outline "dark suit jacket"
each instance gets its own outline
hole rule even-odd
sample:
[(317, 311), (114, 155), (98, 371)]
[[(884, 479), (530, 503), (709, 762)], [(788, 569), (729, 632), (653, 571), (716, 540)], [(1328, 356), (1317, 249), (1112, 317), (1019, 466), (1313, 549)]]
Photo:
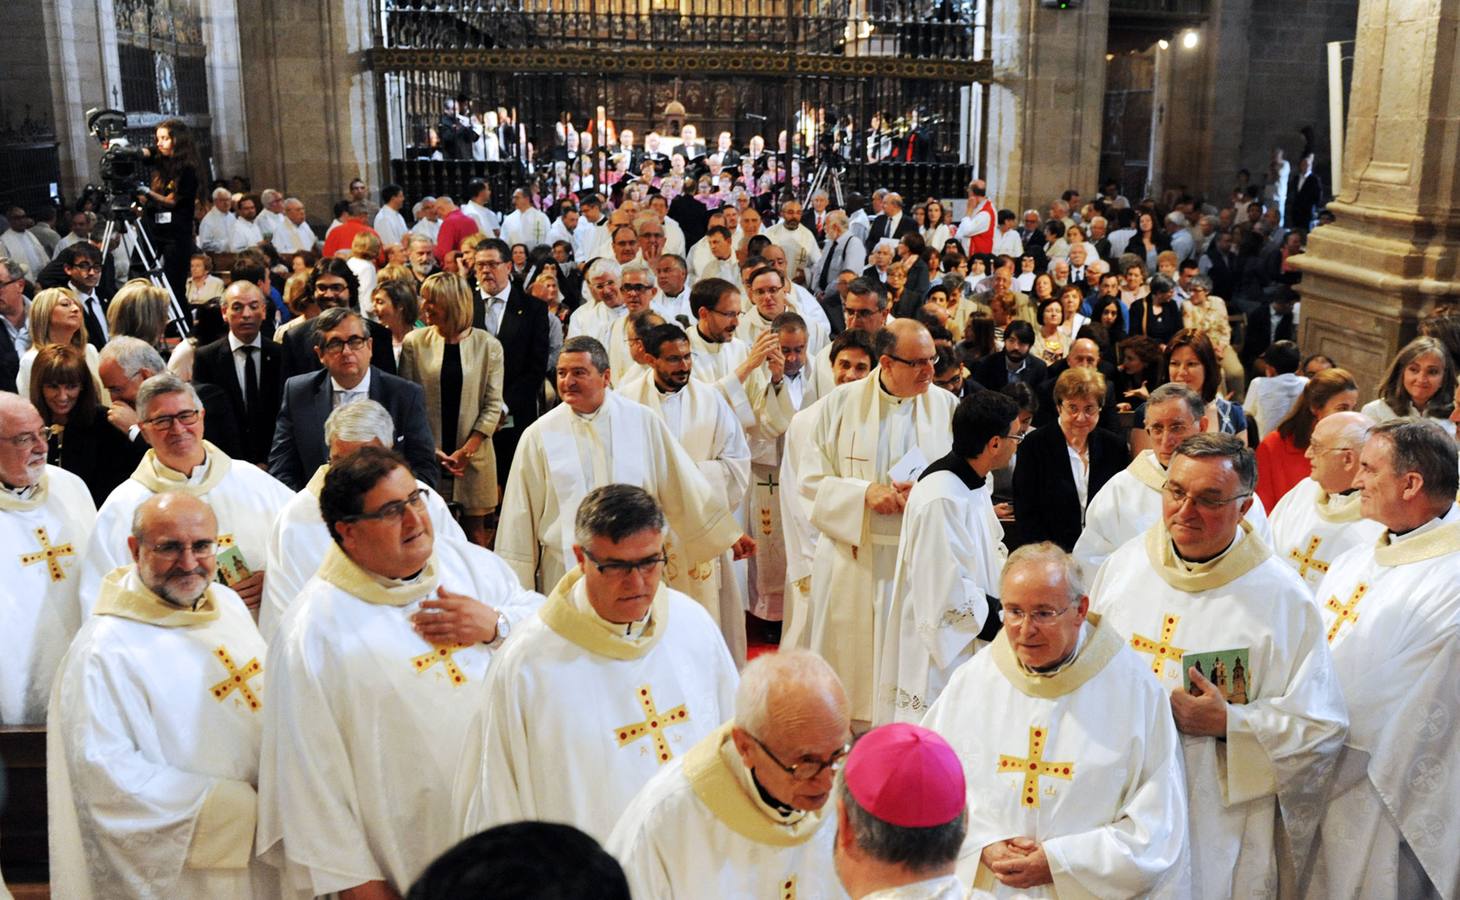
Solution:
[[(1053, 395), (1054, 384), (1060, 376), (1069, 369), (1068, 359), (1062, 359), (1048, 367), (1044, 378), (1036, 388), (1039, 404), (1034, 420), (1035, 428), (1056, 424), (1058, 415)], [(1119, 433), (1119, 420), (1115, 409), (1117, 368), (1110, 363), (1102, 360), (1097, 367), (1106, 380), (1106, 393), (1097, 426), (1115, 433)]]
[(1285, 221), (1287, 229), (1300, 228), (1307, 230), (1311, 222), (1316, 208), (1322, 201), (1322, 184), (1316, 172), (1310, 172), (1299, 188), (1298, 183), (1298, 175), (1294, 174), (1290, 182), (1292, 186), (1286, 199), (1286, 212)]
[[(286, 382), (295, 376), (321, 370), (322, 366), (313, 348), (313, 340), (315, 332), (314, 321), (292, 328), (284, 335), (282, 361), (282, 381)], [(377, 322), (365, 320), (372, 340), (371, 366), (393, 375), (397, 372), (393, 348), (392, 335), (387, 327)]]
[[(1064, 434), (1056, 423), (1036, 430), (1028, 435), (1019, 447), (1013, 482), (1015, 516), (1021, 537), (1025, 542), (1052, 541), (1067, 551), (1071, 551), (1082, 530), (1083, 513), (1072, 473)], [(1109, 479), (1124, 469), (1130, 460), (1125, 443), (1115, 434), (1096, 427), (1089, 436), (1090, 467), (1086, 505)]]
[(139, 439), (135, 444), (108, 422), (105, 408), (98, 408), (89, 424), (84, 426), (77, 423), (67, 425), (62, 436), (61, 452), (57, 453), (55, 438), (51, 443), (50, 462), (81, 478), (85, 482), (98, 508), (113, 490), (132, 474), (148, 448), (147, 444)]
[(1214, 242), (1205, 255), (1209, 262), (1207, 274), (1213, 284), (1211, 294), (1229, 302), (1235, 297), (1238, 274), (1236, 268), (1237, 259), (1235, 253), (1229, 256), (1222, 254)]
[[(334, 408), (331, 380), (328, 371), (322, 371), (292, 377), (286, 381), (269, 460), (269, 472), (296, 491), (302, 489), (318, 467), (328, 461), (329, 451), (324, 438), (324, 422)], [(405, 456), (418, 479), (434, 487), (439, 481), (439, 469), (435, 457), (435, 443), (426, 417), (424, 392), (421, 386), (371, 366), (368, 396), (389, 410), (395, 425), (394, 448)]]
[(1255, 365), (1256, 358), (1274, 342), (1280, 340), (1296, 341), (1296, 335), (1291, 312), (1278, 320), (1276, 334), (1273, 329), (1271, 304), (1264, 302), (1247, 314), (1245, 335), (1240, 357), (1246, 367), (1250, 369)]
[(242, 450), (238, 457), (253, 463), (268, 463), (283, 390), (282, 365), (283, 350), (280, 345), (267, 340), (262, 341), (261, 355), (257, 360), (259, 367), (259, 401), (256, 409), (247, 410), (243, 388), (239, 381), (228, 337), (196, 349), (193, 377), (194, 384), (203, 383), (216, 385), (226, 394), (232, 417), (239, 427)]
[(868, 265), (863, 271), (861, 277), (876, 293), (885, 298), (887, 294), (888, 290), (886, 283), (879, 275), (875, 265)]
[[(1008, 372), (1005, 353), (1001, 351), (990, 355), (979, 362), (971, 372), (972, 376), (978, 383), (991, 390), (999, 390), (1009, 383)], [(1026, 365), (1014, 380), (1025, 383), (1037, 391), (1038, 386), (1047, 376), (1047, 364), (1031, 355), (1026, 357)]]
[(917, 230), (917, 225), (909, 211), (905, 209), (898, 223), (895, 233), (888, 234), (889, 218), (886, 213), (880, 214), (873, 220), (869, 228), (866, 247), (869, 254), (880, 239), (888, 237), (899, 240), (905, 235)]
[(692, 246), (704, 237), (708, 225), (709, 209), (689, 193), (678, 194), (669, 205), (668, 214), (680, 227), (683, 233), (687, 248)]
[(921, 258), (908, 271), (907, 278), (902, 296), (894, 313), (897, 317), (913, 318), (922, 305), (930, 286), (930, 277), (927, 265)]
[[(520, 433), (538, 417), (538, 400), (547, 368), (548, 350), (548, 313), (546, 305), (527, 295), (520, 286), (513, 284), (496, 336), (503, 349), (503, 397), (512, 418), (513, 428)], [(473, 326), (487, 330), (486, 302), (479, 290), (474, 292)], [(499, 458), (499, 470), (507, 471)]]
[(4, 325), (0, 323), (0, 391), (15, 392), (17, 388), (17, 382), (19, 363), (19, 356), (16, 352), (8, 331)]

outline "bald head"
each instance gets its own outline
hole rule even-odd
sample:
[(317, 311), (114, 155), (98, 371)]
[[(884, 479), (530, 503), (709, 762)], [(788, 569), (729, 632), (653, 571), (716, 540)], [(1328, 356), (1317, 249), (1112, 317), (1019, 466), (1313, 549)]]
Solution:
[(793, 778), (785, 767), (814, 769), (838, 758), (851, 736), (850, 710), (846, 694), (835, 672), (820, 656), (803, 649), (790, 648), (755, 658), (744, 670), (736, 695), (733, 741), (740, 756), (762, 787), (787, 806), (807, 810), (819, 809), (828, 797), (835, 770), (826, 764), (810, 778)]
[(1070, 368), (1097, 368), (1100, 358), (1100, 352), (1098, 344), (1090, 338), (1080, 338), (1073, 342), (1068, 357), (1068, 364)]
[(181, 492), (168, 492), (154, 495), (140, 505), (134, 514), (128, 544), (142, 583), (170, 605), (181, 608), (195, 608), (216, 576), (217, 521), (212, 509), (200, 498)]
[(1368, 416), (1356, 411), (1344, 411), (1331, 414), (1316, 423), (1311, 433), (1312, 439), (1319, 442), (1325, 447), (1340, 446), (1352, 447), (1356, 451), (1361, 450), (1374, 423)]

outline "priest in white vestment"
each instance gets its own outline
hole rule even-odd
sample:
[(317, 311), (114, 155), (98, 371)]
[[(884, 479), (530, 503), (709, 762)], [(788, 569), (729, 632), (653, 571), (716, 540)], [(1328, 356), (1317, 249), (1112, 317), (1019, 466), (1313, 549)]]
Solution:
[(262, 714), (269, 701), (262, 684), (268, 667), (265, 645), (239, 595), (215, 581), (219, 525), (203, 501), (180, 492), (153, 496), (141, 505), (128, 548), (135, 562), (110, 572), (103, 581), (93, 612), (67, 653), (53, 698), (47, 739), (51, 890), (57, 898), (207, 898), (221, 900), (262, 900), (279, 896), (277, 873), (254, 856)]
[[(858, 278), (852, 281), (842, 299), (842, 310), (846, 330), (857, 330), (873, 337), (886, 326), (889, 316), (889, 305), (886, 295), (876, 292), (868, 282)], [(828, 396), (836, 383), (831, 346), (812, 355), (809, 365), (811, 378), (819, 396)]]
[(1311, 590), (1315, 590), (1334, 560), (1348, 549), (1360, 546), (1371, 547), (1385, 529), (1381, 524), (1363, 516), (1354, 480), (1358, 473), (1360, 454), (1372, 421), (1360, 412), (1340, 412), (1327, 416), (1315, 425), (1305, 454), (1312, 464), (1312, 474), (1285, 493), (1269, 515), (1274, 553), (1296, 571)]
[[(748, 344), (753, 344), (760, 333), (769, 328), (777, 316), (786, 311), (796, 312), (807, 324), (810, 353), (817, 353), (830, 343), (830, 323), (816, 298), (800, 286), (792, 282), (786, 272), (785, 254), (774, 244), (763, 249), (762, 260), (767, 264), (750, 272), (745, 284), (749, 306), (738, 327), (737, 336)], [(764, 268), (769, 268), (778, 275), (778, 283), (765, 277)]]
[(665, 317), (651, 308), (627, 317), (624, 333), (627, 341), (629, 360), (625, 369), (614, 369), (610, 361), (610, 368), (614, 389), (620, 392), (627, 390), (632, 383), (640, 379), (652, 376), (652, 357), (644, 351), (642, 337), (654, 328), (667, 323)]
[(781, 203), (781, 217), (779, 222), (765, 230), (764, 234), (775, 246), (783, 251), (789, 260), (788, 271), (792, 274), (802, 274), (808, 282), (813, 278), (815, 264), (820, 260), (821, 250), (811, 229), (802, 224), (802, 204), (797, 200), (789, 199)]
[(987, 485), (990, 472), (1009, 464), (1019, 444), (1018, 405), (1009, 396), (984, 390), (960, 400), (952, 419), (952, 449), (924, 469), (908, 496), (901, 532), (889, 616), (876, 657), (874, 723), (920, 721), (955, 671), (994, 635), (998, 628), (999, 578), (1007, 553)]
[(613, 318), (609, 325), (606, 340), (602, 341), (608, 352), (610, 369), (615, 375), (615, 382), (621, 384), (627, 381), (636, 368), (628, 327), (629, 320), (637, 314), (652, 310), (651, 302), (656, 290), (654, 273), (646, 263), (636, 261), (623, 267), (620, 280), (619, 293), (623, 300), (624, 315)]
[(610, 258), (595, 259), (588, 267), (585, 282), (589, 301), (574, 310), (569, 319), (565, 337), (569, 339), (582, 335), (592, 337), (607, 348), (612, 345), (611, 332), (616, 321), (627, 316), (629, 311), (619, 290), (619, 284), (622, 274), (619, 265)]
[(1091, 613), (1071, 557), (1051, 543), (1025, 545), (1010, 556), (1000, 583), (1004, 627), (989, 647), (959, 668), (922, 723), (945, 736), (963, 759), (971, 821), (958, 872), (977, 897), (1189, 897), (1190, 893), (1186, 788), (1178, 737), (1164, 689), (1109, 621)]
[(968, 892), (954, 871), (969, 824), (964, 773), (958, 756), (944, 739), (931, 730), (908, 723), (897, 723), (873, 729), (859, 740), (848, 757), (839, 787), (835, 860), (838, 879), (854, 900), (964, 900)]
[(105, 576), (128, 560), (127, 542), (134, 512), (140, 504), (155, 493), (180, 492), (196, 496), (208, 503), (219, 520), (220, 553), (230, 558), (230, 568), (240, 563), (251, 573), (231, 585), (252, 610), (261, 603), (269, 534), (275, 518), (293, 495), (287, 487), (251, 463), (234, 460), (204, 439), (204, 408), (193, 387), (168, 372), (148, 378), (139, 389), (135, 406), (142, 436), (151, 447), (130, 478), (115, 489), (101, 507), (82, 568), (81, 595), (83, 614), (89, 613)]
[(515, 624), (524, 624), (542, 598), (521, 589), (511, 571), (489, 551), (471, 544), (436, 543), (422, 492), (403, 457), (369, 445), (331, 465), (320, 495), (321, 513), (334, 541), (318, 571), (287, 611), (271, 643), (260, 779), (259, 854), (282, 871), (287, 892), (313, 896), (358, 889), (364, 897), (402, 896), (426, 865), (464, 836), (454, 809), (453, 777), (463, 756), (478, 751), (467, 738), (480, 706), (488, 666)]
[(1350, 549), (1333, 560), (1315, 595), (1351, 723), (1324, 810), (1309, 898), (1358, 897), (1376, 900), (1460, 896), (1460, 856), (1456, 855), (1452, 824), (1460, 799), (1460, 732), (1451, 725), (1457, 707), (1455, 689), (1460, 682), (1460, 508), (1455, 507), (1457, 455), (1453, 438), (1425, 420), (1401, 419), (1375, 426), (1363, 447), (1357, 483), (1362, 513), (1385, 529), (1377, 540)]
[[(694, 377), (715, 384), (726, 397), (742, 426), (749, 432), (756, 429), (763, 437), (772, 438), (783, 432), (795, 410), (783, 393), (783, 365), (776, 336), (766, 332), (752, 346), (734, 336), (742, 311), (739, 290), (733, 283), (712, 278), (697, 282), (691, 292), (691, 307), (696, 318), (695, 326), (688, 331), (694, 358)], [(779, 369), (772, 370), (773, 357)]]
[(1169, 691), (1172, 713), (1182, 737), (1190, 811), (1194, 898), (1262, 896), (1277, 891), (1280, 876), (1302, 871), (1309, 854), (1327, 783), (1347, 729), (1347, 717), (1316, 606), (1296, 573), (1275, 557), (1243, 518), (1256, 482), (1254, 454), (1231, 435), (1199, 434), (1184, 440), (1173, 455), (1162, 497), (1164, 518), (1153, 529), (1127, 542), (1104, 562), (1090, 591), (1092, 608), (1127, 641)]
[(789, 649), (760, 656), (748, 665), (734, 699), (733, 715), (651, 778), (623, 812), (606, 846), (622, 862), (635, 897), (688, 900), (708, 897), (844, 898), (833, 868), (834, 819), (825, 813), (836, 774), (849, 749), (851, 734), (846, 697), (834, 672), (818, 657), (804, 650)]
[[(260, 633), (270, 641), (284, 614), (319, 568), (333, 542), (323, 520), (318, 500), (330, 465), (323, 465), (315, 472), (306, 485), (281, 510), (271, 530), (266, 560), (269, 576), (265, 583), (258, 619)], [(337, 407), (325, 420), (324, 433), (331, 463), (339, 460), (367, 445), (390, 450), (394, 440), (393, 418), (381, 404), (367, 399)], [(422, 490), (436, 542), (467, 542), (467, 537), (440, 495), (419, 479), (416, 486)]]
[(643, 406), (607, 390), (610, 373), (603, 345), (588, 336), (566, 340), (557, 363), (557, 390), (563, 402), (534, 422), (524, 433), (516, 451), (502, 501), (495, 550), (527, 587), (550, 592), (566, 572), (573, 557), (573, 514), (589, 490), (611, 483), (633, 484), (649, 491), (663, 508), (684, 566), (695, 566), (718, 557), (744, 536), (728, 507), (663, 421)]
[(917, 473), (951, 448), (951, 416), (957, 401), (948, 391), (930, 390), (936, 352), (927, 328), (914, 320), (896, 320), (888, 327), (874, 375), (860, 382), (835, 389), (819, 411), (805, 455), (799, 489), (811, 508), (811, 523), (818, 531), (806, 623), (808, 647), (828, 659), (849, 692), (854, 722), (870, 722), (873, 715), (874, 659), (886, 622), (897, 561), (898, 540), (907, 499)]
[[(692, 378), (692, 355), (685, 332), (678, 325), (664, 324), (650, 330), (642, 339), (642, 347), (652, 360), (652, 375), (633, 381), (619, 393), (653, 411), (665, 424), (694, 461), (698, 469), (728, 508), (735, 509), (745, 496), (750, 480), (750, 451), (743, 431), (722, 394), (712, 385)], [(683, 565), (671, 534), (664, 577), (668, 585), (700, 603), (719, 626), (736, 665), (744, 665), (746, 649), (744, 602), (734, 578), (733, 561), (758, 548), (756, 542), (743, 535), (732, 551), (692, 567)]]
[(0, 725), (43, 724), (56, 670), (83, 619), (78, 593), (80, 570), (95, 517), (95, 507), (85, 482), (68, 471), (47, 464), (47, 434), (42, 418), (29, 401), (9, 392), (0, 393), (0, 545), (5, 546), (3, 596), (0, 600)]
[(575, 513), (573, 553), (577, 566), (562, 578), (537, 616), (525, 624), (490, 670), (484, 690), (479, 754), (465, 757), (458, 779), (458, 796), (467, 798), (466, 833), (522, 819), (568, 822), (603, 842), (636, 792), (657, 773), (713, 731), (730, 715), (738, 676), (719, 630), (698, 603), (659, 581), (666, 559), (666, 519), (651, 494), (634, 485), (610, 484), (589, 492)]
[[(1112, 477), (1091, 500), (1087, 508), (1085, 526), (1072, 551), (1081, 568), (1084, 580), (1089, 583), (1107, 557), (1129, 540), (1148, 531), (1161, 519), (1161, 491), (1172, 455), (1183, 439), (1207, 430), (1206, 407), (1199, 394), (1182, 384), (1171, 381), (1151, 392), (1146, 404), (1145, 428), (1153, 446), (1139, 453), (1126, 469)], [(1246, 519), (1260, 539), (1271, 546), (1271, 530), (1261, 499), (1254, 495)]]

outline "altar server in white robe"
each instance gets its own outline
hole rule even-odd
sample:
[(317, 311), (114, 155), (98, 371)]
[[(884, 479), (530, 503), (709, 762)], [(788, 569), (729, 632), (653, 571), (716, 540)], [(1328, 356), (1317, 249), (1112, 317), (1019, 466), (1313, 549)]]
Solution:
[(879, 341), (878, 369), (865, 381), (835, 389), (819, 411), (805, 455), (799, 490), (812, 509), (811, 522), (820, 534), (816, 545), (806, 629), (809, 648), (825, 657), (840, 676), (850, 695), (854, 722), (870, 722), (873, 715), (874, 659), (888, 615), (903, 512), (917, 472), (951, 448), (951, 415), (958, 401), (947, 391), (931, 390), (935, 349), (927, 328), (914, 320), (894, 320)]
[[(810, 599), (810, 579), (813, 567), (817, 532), (811, 521), (812, 504), (800, 494), (800, 474), (820, 408), (828, 398), (820, 395), (814, 402), (796, 414), (786, 432), (780, 470), (780, 513), (785, 543), (785, 593), (783, 597), (782, 647), (796, 646), (805, 647), (809, 638), (805, 627)], [(831, 388), (866, 378), (874, 368), (876, 356), (871, 336), (859, 330), (847, 329), (837, 336), (831, 347), (836, 380), (827, 382)], [(818, 387), (814, 378), (807, 386), (814, 391)]]
[(128, 560), (127, 542), (133, 514), (141, 503), (154, 494), (175, 491), (191, 494), (207, 502), (219, 521), (220, 554), (235, 548), (251, 574), (231, 585), (252, 611), (261, 603), (269, 534), (275, 518), (294, 494), (284, 485), (251, 463), (236, 461), (204, 439), (204, 408), (192, 386), (169, 373), (149, 377), (139, 389), (135, 406), (142, 435), (151, 447), (132, 475), (112, 492), (100, 509), (82, 568), (81, 595), (83, 614), (88, 613), (105, 575)]
[[(284, 614), (319, 568), (332, 542), (320, 512), (319, 497), (330, 465), (323, 465), (315, 472), (306, 485), (281, 510), (271, 532), (266, 559), (267, 578), (258, 618), (260, 633), (270, 641)], [(337, 407), (325, 420), (324, 433), (331, 461), (339, 461), (364, 445), (388, 449), (393, 445), (394, 429), (392, 417), (380, 403), (366, 399)], [(468, 540), (462, 528), (452, 516), (443, 498), (419, 479), (416, 485), (422, 490), (436, 542), (464, 542)]]
[(285, 615), (271, 643), (260, 779), (258, 845), (261, 856), (282, 870), (287, 891), (311, 896), (356, 890), (359, 897), (401, 896), (429, 862), (464, 837), (451, 788), (462, 755), (480, 750), (467, 739), (480, 706), (489, 663), (512, 629), (534, 613), (542, 597), (522, 590), (510, 570), (490, 552), (472, 544), (436, 543), (421, 491), (402, 456), (369, 445), (330, 466), (320, 497), (321, 515), (335, 540), (320, 568)]
[(604, 348), (590, 337), (566, 340), (557, 363), (557, 390), (563, 402), (531, 425), (520, 440), (503, 498), (495, 551), (513, 568), (524, 586), (550, 592), (574, 560), (572, 515), (590, 489), (612, 483), (634, 484), (648, 490), (662, 506), (674, 541), (671, 552), (689, 568), (718, 557), (745, 536), (729, 509), (663, 421), (645, 407), (607, 390), (610, 373)]
[(538, 615), (521, 629), (487, 675), (483, 716), (484, 750), (463, 765), (458, 794), (468, 796), (466, 832), (523, 819), (569, 822), (602, 842), (640, 787), (730, 716), (738, 676), (717, 626), (697, 603), (659, 581), (666, 560), (666, 521), (651, 494), (634, 485), (610, 484), (590, 492), (575, 513), (573, 553), (577, 566), (560, 580)]
[(958, 756), (943, 738), (931, 730), (904, 722), (878, 727), (861, 738), (850, 754), (839, 786), (835, 862), (840, 883), (855, 900), (963, 900), (968, 893), (954, 871), (969, 822), (964, 774)]
[(1457, 709), (1455, 689), (1460, 682), (1460, 510), (1455, 505), (1457, 460), (1454, 439), (1427, 420), (1406, 419), (1376, 425), (1363, 448), (1357, 482), (1362, 513), (1385, 528), (1378, 540), (1348, 550), (1333, 561), (1316, 595), (1350, 720), (1350, 729), (1325, 806), (1309, 897), (1415, 898), (1460, 896), (1460, 869), (1451, 824), (1460, 801), (1460, 732), (1451, 725)]
[[(1161, 491), (1172, 455), (1183, 439), (1207, 430), (1206, 407), (1199, 394), (1184, 385), (1172, 382), (1161, 386), (1152, 392), (1146, 403), (1145, 428), (1153, 446), (1139, 454), (1126, 469), (1112, 477), (1091, 500), (1087, 508), (1085, 526), (1072, 551), (1088, 584), (1106, 558), (1127, 541), (1146, 532), (1161, 519)], [(1271, 546), (1271, 529), (1261, 499), (1254, 495), (1245, 516), (1259, 538)]]
[[(642, 339), (643, 350), (652, 358), (652, 375), (633, 381), (620, 393), (650, 409), (668, 426), (716, 494), (730, 510), (740, 506), (750, 482), (750, 452), (744, 433), (724, 397), (713, 385), (691, 378), (692, 356), (686, 334), (678, 325), (664, 324), (650, 330)], [(671, 540), (671, 551), (664, 574), (666, 583), (700, 603), (720, 628), (736, 665), (744, 665), (746, 649), (744, 601), (734, 577), (732, 561), (758, 548), (756, 542), (744, 535), (732, 550), (694, 566), (683, 565)]]
[(874, 723), (920, 721), (957, 668), (998, 631), (999, 576), (1007, 556), (1002, 530), (986, 487), (990, 471), (1008, 465), (1018, 446), (1018, 405), (999, 392), (983, 391), (961, 399), (952, 416), (952, 449), (924, 470), (909, 494), (903, 519), (889, 617), (877, 654)]
[(30, 402), (12, 393), (0, 392), (0, 545), (6, 548), (2, 566), (4, 596), (0, 598), (0, 725), (44, 724), (53, 679), (59, 663), (82, 621), (78, 592), (80, 568), (96, 513), (86, 484), (72, 473), (47, 464), (47, 433), (43, 420)]
[(1142, 657), (1128, 648), (1109, 620), (1090, 613), (1072, 558), (1048, 542), (1021, 547), (1010, 556), (1000, 582), (1004, 627), (989, 648), (959, 668), (923, 723), (946, 737), (961, 757), (968, 785), (970, 826), (958, 869), (964, 883), (973, 885), (975, 897), (1187, 897), (1191, 895), (1186, 793), (1180, 744), (1165, 692)]
[[(1162, 497), (1163, 521), (1117, 550), (1102, 567), (1090, 591), (1091, 605), (1137, 651), (1171, 694), (1171, 709), (1182, 740), (1189, 800), (1194, 898), (1260, 896), (1277, 890), (1280, 876), (1302, 871), (1309, 854), (1327, 783), (1347, 729), (1347, 717), (1316, 606), (1296, 573), (1275, 557), (1242, 517), (1256, 485), (1254, 453), (1230, 435), (1200, 434), (1184, 440), (1173, 456)], [(1205, 670), (1190, 655), (1224, 653), (1231, 657), (1208, 657)], [(1275, 826), (1286, 828), (1286, 841), (1279, 841)]]
[(1358, 412), (1339, 412), (1320, 420), (1313, 428), (1306, 454), (1312, 465), (1312, 474), (1283, 495), (1269, 516), (1275, 554), (1297, 572), (1311, 590), (1315, 590), (1335, 558), (1356, 546), (1372, 546), (1384, 529), (1382, 524), (1364, 517), (1354, 480), (1358, 473), (1360, 454), (1373, 421)]
[(688, 330), (694, 361), (694, 377), (716, 385), (730, 404), (743, 428), (756, 436), (773, 439), (783, 433), (795, 411), (784, 388), (784, 364), (777, 335), (769, 331), (763, 332), (753, 345), (734, 337), (742, 311), (739, 287), (729, 282), (709, 277), (696, 283), (690, 293), (691, 308), (696, 318), (695, 326)]
[(277, 873), (254, 856), (257, 786), (263, 710), (269, 703), (262, 676), (268, 667), (264, 643), (239, 595), (215, 581), (218, 523), (205, 502), (180, 492), (152, 496), (139, 506), (128, 546), (135, 563), (107, 573), (91, 616), (68, 651), (51, 705), (47, 777), (53, 895), (70, 899), (167, 897), (248, 900), (278, 897)]
[(843, 898), (833, 867), (832, 844), (836, 827), (827, 805), (837, 772), (848, 752), (851, 736), (848, 703), (836, 675), (824, 661), (806, 650), (788, 649), (758, 657), (747, 666), (734, 700), (733, 714), (652, 778), (625, 809), (607, 844), (622, 863), (635, 897), (693, 900), (704, 897)]
[(627, 316), (629, 312), (619, 288), (622, 272), (618, 264), (609, 257), (592, 260), (586, 271), (585, 286), (589, 301), (573, 311), (569, 319), (565, 337), (569, 339), (582, 335), (593, 337), (607, 348), (611, 345), (611, 332), (616, 321)]
[[(887, 325), (890, 309), (886, 295), (876, 292), (867, 281), (857, 278), (850, 283), (841, 301), (846, 330), (859, 330), (872, 338)], [(814, 354), (810, 363), (810, 374), (819, 396), (827, 396), (835, 385), (836, 375), (833, 365), (833, 355), (829, 346)]]

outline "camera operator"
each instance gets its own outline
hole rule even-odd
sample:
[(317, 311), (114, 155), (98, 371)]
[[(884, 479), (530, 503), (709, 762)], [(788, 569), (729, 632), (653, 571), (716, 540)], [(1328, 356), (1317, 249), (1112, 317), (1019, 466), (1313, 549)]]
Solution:
[(146, 198), (143, 219), (169, 282), (180, 303), (187, 302), (184, 293), (193, 247), (194, 212), (199, 188), (199, 166), (194, 141), (188, 126), (180, 120), (170, 118), (157, 126), (155, 152), (143, 151), (154, 164), (150, 185), (144, 185), (141, 192)]

